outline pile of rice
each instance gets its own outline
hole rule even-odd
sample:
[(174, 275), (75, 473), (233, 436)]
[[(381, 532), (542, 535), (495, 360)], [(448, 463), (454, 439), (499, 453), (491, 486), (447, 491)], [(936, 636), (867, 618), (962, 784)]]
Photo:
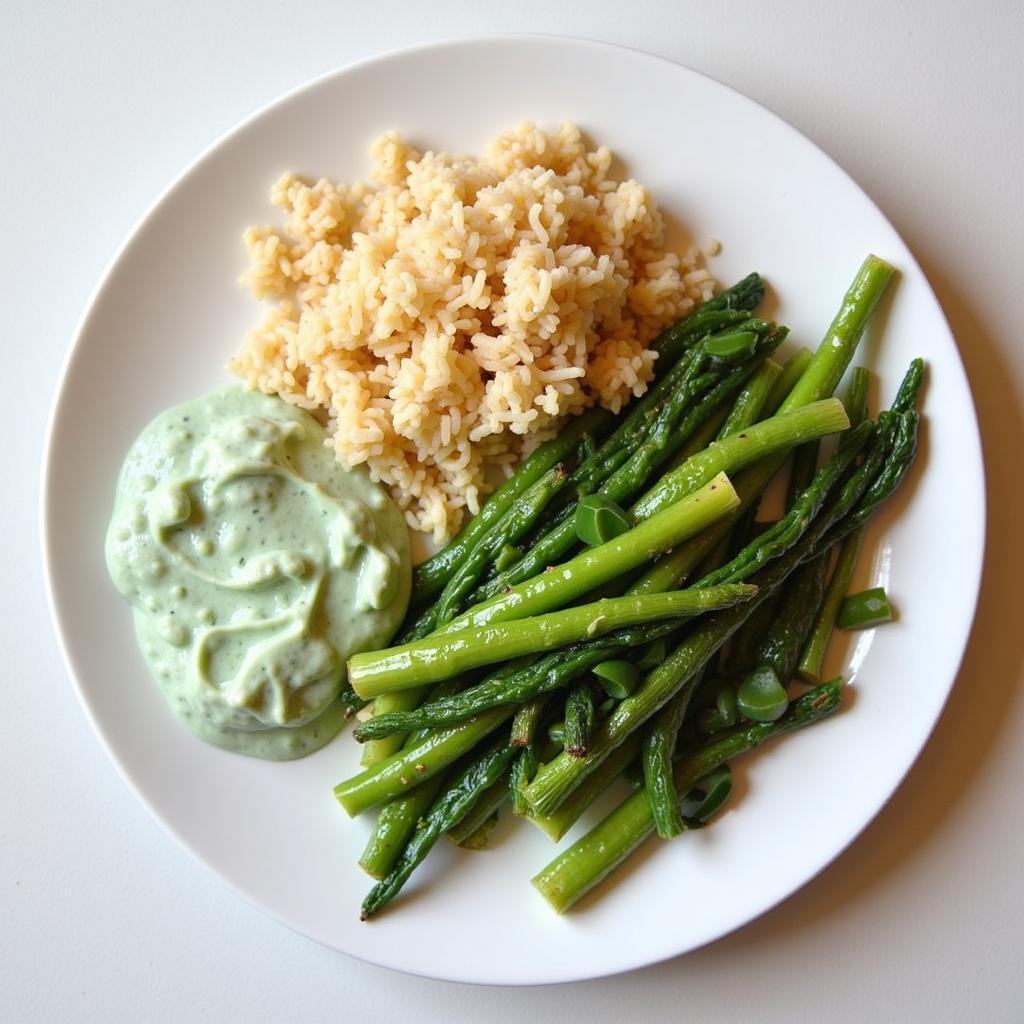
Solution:
[(283, 230), (255, 226), (244, 235), (252, 261), (242, 280), (257, 298), (277, 300), (229, 367), (249, 384), (306, 409), (324, 411), (336, 455), (349, 467), (365, 463), (374, 479), (386, 483), (412, 526), (443, 541), (457, 530), (466, 509), (475, 515), (496, 466), (510, 467), (569, 415), (598, 402), (615, 412), (651, 380), (656, 354), (647, 347), (659, 330), (711, 295), (714, 283), (693, 251), (684, 258), (665, 250), (663, 220), (649, 192), (634, 180), (616, 181), (608, 176), (612, 155), (606, 147), (589, 150), (576, 126), (567, 123), (551, 134), (526, 123), (494, 140), (483, 158), (414, 150), (392, 131), (373, 143), (370, 180), (349, 186), (323, 179), (311, 184), (288, 172), (272, 187), (271, 198), (288, 216)]

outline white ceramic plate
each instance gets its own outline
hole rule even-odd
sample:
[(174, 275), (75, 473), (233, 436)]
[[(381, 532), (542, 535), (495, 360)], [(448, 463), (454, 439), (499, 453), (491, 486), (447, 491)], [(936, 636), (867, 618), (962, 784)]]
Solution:
[[(954, 680), (971, 623), (983, 552), (983, 466), (971, 397), (953, 339), (921, 270), (885, 217), (844, 173), (795, 130), (750, 100), (693, 71), (634, 51), (564, 38), (508, 37), (429, 46), (363, 62), (312, 83), (255, 115), (196, 162), (153, 207), (117, 256), (95, 295), (73, 344), (54, 409), (45, 479), (44, 537), (52, 606), (72, 676), (96, 730), (130, 785), (179, 841), (244, 896), (297, 930), (350, 955), (416, 974), (470, 982), (524, 984), (584, 979), (640, 966), (693, 949), (749, 921), (800, 888), (853, 840), (891, 795), (925, 743)], [(128, 610), (105, 577), (101, 544), (120, 461), (138, 430), (163, 408), (226, 382), (223, 365), (260, 312), (235, 283), (245, 259), (239, 236), (245, 226), (272, 218), (266, 191), (283, 169), (352, 180), (365, 173), (367, 144), (383, 129), (398, 128), (419, 145), (472, 151), (524, 117), (550, 125), (569, 118), (613, 149), (692, 239), (722, 238), (725, 248), (711, 269), (727, 283), (757, 268), (774, 287), (773, 312), (803, 345), (816, 343), (864, 254), (873, 250), (902, 272), (860, 355), (883, 382), (876, 403), (890, 398), (910, 357), (924, 355), (931, 366), (924, 445), (909, 481), (872, 530), (860, 582), (885, 581), (900, 612), (899, 620), (833, 657), (854, 679), (848, 708), (834, 719), (758, 752), (742, 763), (738, 803), (712, 828), (669, 844), (652, 843), (600, 893), (564, 919), (553, 915), (527, 881), (555, 852), (549, 841), (527, 825), (502, 829), (492, 850), (463, 854), (441, 844), (389, 914), (361, 925), (357, 907), (369, 884), (356, 865), (370, 822), (345, 818), (330, 791), (357, 763), (356, 745), (346, 735), (306, 761), (265, 764), (204, 746), (172, 719), (135, 648)], [(958, 557), (944, 559), (938, 588), (934, 551), (954, 539)]]

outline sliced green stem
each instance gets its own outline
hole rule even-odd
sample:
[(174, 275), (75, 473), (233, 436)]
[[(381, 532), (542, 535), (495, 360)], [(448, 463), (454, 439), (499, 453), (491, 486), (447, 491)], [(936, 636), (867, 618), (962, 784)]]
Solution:
[(372, 807), (407, 792), (442, 771), (512, 716), (513, 707), (497, 707), (468, 721), (429, 734), (417, 742), (409, 744), (395, 754), (334, 787), (334, 796), (349, 815), (354, 816)]
[(527, 618), (493, 623), (455, 633), (441, 633), (407, 645), (353, 655), (348, 664), (349, 681), (358, 694), (368, 699), (387, 692), (421, 687), (481, 666), (563, 647), (570, 643), (597, 637), (627, 626), (673, 618), (681, 618), (732, 605), (752, 597), (757, 591), (739, 583), (720, 588), (610, 598)]
[[(655, 831), (655, 823), (650, 797), (644, 788), (628, 798), (585, 835), (553, 860), (532, 879), (532, 883), (558, 913), (563, 913), (603, 880)], [(837, 710), (841, 701), (841, 680), (836, 679), (811, 691), (793, 703), (786, 714), (776, 722), (744, 727), (681, 758), (675, 768), (674, 779), (677, 792), (686, 793), (702, 778), (721, 765), (775, 736), (813, 723)]]
[[(405, 713), (418, 707), (427, 696), (431, 688), (428, 684), (424, 686), (379, 695), (374, 701), (374, 717), (388, 715)], [(364, 767), (370, 767), (381, 762), (399, 750), (405, 741), (405, 735), (400, 731), (369, 740), (364, 744), (360, 761)]]
[[(786, 329), (775, 327), (769, 331), (755, 356), (727, 372), (715, 383), (713, 374), (704, 374), (680, 385), (664, 404), (664, 409), (652, 410), (644, 425), (648, 430), (631, 449), (608, 457), (604, 448), (595, 456), (595, 466), (586, 479), (578, 479), (588, 467), (582, 467), (572, 476), (577, 492), (583, 494), (595, 491), (616, 502), (630, 501), (709, 419), (716, 416), (720, 406), (745, 382), (763, 360), (765, 352), (774, 349), (784, 335)], [(578, 542), (571, 507), (545, 533), (534, 539), (528, 552), (519, 563), (476, 590), (475, 599), (482, 600), (561, 561)], [(699, 349), (692, 354), (695, 361), (701, 354)], [(772, 325), (760, 321), (767, 331)]]
[(359, 862), (363, 870), (375, 879), (384, 878), (393, 867), (416, 827), (417, 823), (436, 797), (444, 783), (445, 775), (440, 774), (408, 793), (397, 797), (383, 806)]
[(519, 707), (513, 720), (510, 741), (513, 745), (525, 747), (533, 743), (540, 719), (543, 714), (548, 698), (546, 693), (531, 700)]
[(721, 440), (745, 429), (764, 418), (763, 413), (772, 390), (783, 371), (781, 365), (772, 359), (767, 359), (741, 390), (718, 431), (717, 438)]
[(780, 407), (780, 412), (788, 411), (832, 394), (846, 370), (871, 316), (895, 271), (894, 267), (875, 255), (867, 255), (849, 288), (837, 313), (809, 365)]
[(884, 587), (876, 587), (850, 595), (845, 598), (840, 606), (836, 621), (837, 628), (848, 630), (857, 630), (868, 629), (892, 621), (893, 612)]
[(754, 656), (754, 666), (770, 665), (783, 686), (788, 684), (794, 673), (805, 643), (824, 598), (830, 558), (830, 551), (804, 563), (786, 584), (774, 618), (757, 647)]
[[(812, 355), (805, 349), (798, 350), (786, 363), (766, 406), (766, 411), (784, 412), (803, 407), (832, 393), (852, 358), (866, 325), (894, 270), (891, 266), (870, 255), (860, 269), (816, 352)], [(664, 579), (683, 579), (730, 524), (721, 522), (708, 533), (716, 536), (702, 545), (702, 538), (698, 537), (675, 551), (651, 571)], [(784, 451), (766, 458), (737, 478), (736, 486), (741, 498), (741, 509), (760, 494), (784, 463)], [(912, 365), (897, 396), (901, 409), (911, 408), (923, 375), (923, 365), (918, 359)], [(655, 579), (645, 583), (649, 587), (659, 582)]]
[(568, 483), (570, 476), (567, 467), (562, 463), (557, 463), (528, 489), (519, 495), (501, 519), (488, 530), (454, 570), (438, 600), (436, 622), (439, 626), (450, 621), (461, 611), (467, 597), (488, 567), (495, 563), (502, 553), (526, 535), (551, 501)]
[[(821, 507), (828, 490), (815, 487), (816, 498), (783, 535), (770, 530), (756, 541), (768, 540), (763, 551), (753, 548), (723, 568), (726, 573), (746, 571), (741, 567), (772, 562), (750, 579), (759, 587), (758, 596), (743, 605), (702, 618), (662, 665), (650, 672), (634, 695), (621, 702), (592, 738), (585, 758), (568, 758), (563, 754), (542, 767), (523, 793), (534, 813), (549, 814), (611, 751), (677, 693), (691, 687), (705, 665), (756, 608), (807, 558), (837, 521), (850, 516), (872, 482), (885, 451), (879, 451), (874, 461), (867, 459), (838, 491), (824, 512)], [(855, 445), (849, 445), (846, 452), (841, 451), (819, 474), (819, 478)]]
[(851, 378), (844, 401), (850, 421), (852, 426), (856, 426), (868, 417), (868, 401), (871, 379), (870, 371), (862, 367), (857, 367), (852, 370)]
[(771, 415), (776, 412), (791, 392), (812, 361), (813, 353), (804, 346), (795, 351), (783, 365), (782, 373), (773, 386), (765, 406), (766, 414)]
[(797, 447), (793, 453), (787, 489), (786, 506), (790, 507), (807, 487), (813, 479), (817, 470), (820, 451), (820, 442), (814, 441)]
[(595, 723), (596, 711), (593, 691), (586, 680), (575, 685), (570, 691), (566, 699), (565, 712), (565, 730), (564, 747), (569, 756), (583, 757), (586, 753), (588, 740)]
[(454, 539), (433, 556), (414, 570), (411, 605), (415, 607), (442, 590), (453, 572), (489, 529), (501, 519), (517, 498), (556, 465), (568, 458), (575, 452), (584, 436), (598, 436), (607, 430), (615, 417), (605, 409), (594, 408), (569, 421), (557, 436), (539, 447), (489, 498), (480, 511)]
[(680, 835), (685, 827), (680, 811), (678, 794), (676, 790), (672, 766), (672, 761), (679, 730), (688, 707), (692, 690), (688, 688), (682, 690), (665, 705), (652, 721), (643, 742), (643, 758), (644, 786), (648, 794), (657, 832), (660, 837), (666, 839)]
[(619, 747), (578, 787), (568, 797), (557, 809), (547, 815), (530, 815), (526, 818), (557, 843), (584, 813), (615, 781), (641, 753), (641, 736), (634, 735)]
[(376, 884), (363, 902), (361, 917), (366, 920), (378, 912), (397, 895), (415, 869), (425, 858), (440, 836), (453, 827), (473, 808), (480, 796), (505, 774), (514, 752), (506, 737), (498, 736), (487, 745), (486, 749), (453, 777), (424, 815), (395, 865), (385, 878)]
[(797, 667), (797, 675), (804, 683), (815, 684), (820, 681), (825, 654), (834, 629), (836, 616), (851, 583), (861, 545), (862, 532), (858, 530), (852, 533), (842, 542), (838, 556), (822, 602)]
[(605, 544), (584, 551), (552, 572), (543, 572), (476, 606), (443, 628), (446, 632), (540, 614), (562, 607), (606, 582), (626, 573), (701, 531), (737, 506), (739, 500), (727, 476), (721, 472), (701, 488)]
[(753, 540), (728, 563), (700, 580), (698, 586), (705, 587), (747, 578), (760, 567), (783, 553), (804, 535), (809, 522), (815, 518), (830, 494), (849, 469), (872, 436), (875, 425), (865, 422), (859, 427), (848, 432), (840, 448), (819, 472), (782, 518)]
[(524, 816), (528, 810), (522, 798), (522, 790), (532, 779), (539, 765), (540, 761), (538, 752), (539, 738), (528, 746), (522, 747), (511, 768), (510, 787), (512, 798), (513, 813), (518, 816)]
[(778, 591), (761, 604), (737, 631), (722, 662), (723, 671), (732, 676), (742, 676), (751, 671), (757, 664), (758, 649), (765, 635), (775, 621), (782, 596)]
[(478, 796), (476, 801), (464, 817), (446, 832), (448, 839), (457, 845), (480, 850), (485, 844), (481, 840), (485, 831), (489, 832), (497, 813), (510, 796), (510, 775), (507, 771)]
[(629, 510), (635, 520), (643, 520), (701, 486), (718, 472), (733, 473), (773, 453), (791, 450), (794, 446), (849, 428), (849, 423), (843, 403), (832, 397), (761, 421), (711, 444), (703, 451), (691, 457), (687, 462), (668, 473)]

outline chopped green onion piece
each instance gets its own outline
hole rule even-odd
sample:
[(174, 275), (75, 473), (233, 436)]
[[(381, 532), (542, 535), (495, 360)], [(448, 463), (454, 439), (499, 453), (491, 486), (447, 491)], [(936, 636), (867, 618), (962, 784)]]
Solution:
[(510, 544), (505, 544), (500, 551), (494, 563), (496, 571), (500, 573), (521, 559), (523, 552), (518, 548)]
[(703, 733), (710, 735), (735, 725), (739, 715), (737, 705), (736, 688), (727, 680), (723, 679), (715, 690), (714, 698), (714, 704), (704, 709), (698, 717), (698, 726)]
[(716, 690), (715, 703), (716, 711), (726, 727), (734, 725), (738, 717), (738, 711), (736, 689), (731, 685), (725, 683)]
[(732, 771), (726, 763), (700, 781), (684, 797), (681, 804), (682, 815), (689, 829), (703, 827), (713, 815), (719, 811), (729, 799), (732, 791)]
[(788, 697), (775, 672), (771, 667), (765, 665), (757, 668), (742, 681), (737, 692), (737, 708), (743, 716), (755, 722), (774, 722), (784, 714), (788, 706)]
[(617, 700), (622, 700), (630, 696), (636, 688), (640, 675), (639, 669), (627, 661), (620, 659), (610, 659), (593, 667), (592, 671), (598, 678), (606, 693), (611, 697)]
[(635, 664), (642, 673), (657, 667), (665, 660), (667, 653), (665, 638), (661, 637), (651, 642), (643, 648)]
[(722, 334), (709, 338), (705, 344), (707, 354), (717, 359), (730, 360), (739, 360), (750, 356), (753, 352), (758, 339), (758, 335), (748, 331), (737, 331), (726, 334)]
[(583, 497), (578, 503), (575, 514), (575, 530), (579, 539), (590, 546), (601, 545), (630, 530), (632, 526), (629, 516), (617, 503), (599, 494), (593, 494)]
[(561, 746), (564, 745), (565, 735), (565, 722), (557, 722), (551, 724), (548, 729), (548, 736), (551, 741)]
[(892, 621), (893, 612), (884, 587), (877, 587), (847, 596), (841, 604), (836, 620), (836, 627), (846, 630), (856, 630), (867, 629)]

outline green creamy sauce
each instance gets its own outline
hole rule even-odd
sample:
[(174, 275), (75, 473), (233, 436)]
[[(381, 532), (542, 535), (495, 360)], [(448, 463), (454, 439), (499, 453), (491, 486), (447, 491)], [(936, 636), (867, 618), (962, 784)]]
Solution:
[(364, 472), (344, 470), (326, 444), (326, 430), (307, 413), (260, 393), (231, 388), (170, 409), (151, 423), (132, 446), (120, 474), (114, 510), (106, 540), (107, 567), (116, 587), (133, 605), (136, 634), (144, 656), (174, 713), (200, 738), (230, 751), (276, 760), (298, 757), (318, 749), (337, 733), (345, 717), (338, 695), (349, 655), (386, 646), (404, 616), (411, 586), (409, 538), (400, 510)]

